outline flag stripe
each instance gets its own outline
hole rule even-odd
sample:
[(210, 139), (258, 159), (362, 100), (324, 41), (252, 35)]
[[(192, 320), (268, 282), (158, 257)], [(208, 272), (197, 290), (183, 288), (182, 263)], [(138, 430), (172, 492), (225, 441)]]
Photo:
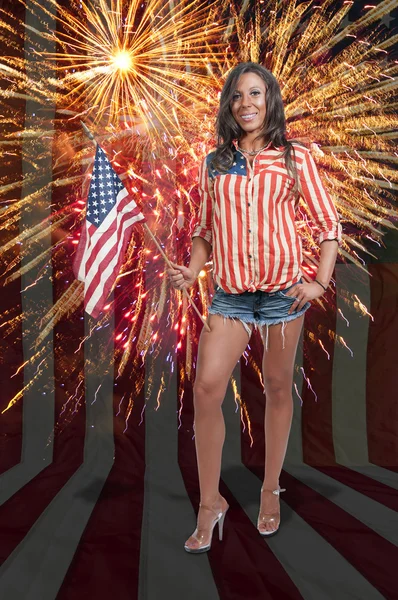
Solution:
[(91, 224), (88, 230), (90, 237), (90, 253), (87, 257), (85, 265), (86, 271), (86, 280), (90, 281), (90, 276), (92, 269), (96, 270), (97, 264), (104, 258), (105, 254), (104, 247), (106, 248), (108, 244), (111, 249), (115, 242), (109, 244), (109, 240), (117, 233), (119, 224), (126, 218), (140, 215), (140, 211), (128, 194), (127, 190), (123, 189), (116, 197), (118, 211), (112, 210), (103, 221), (100, 227)]
[(85, 308), (95, 319), (99, 314), (104, 304), (104, 300), (108, 295), (116, 280), (119, 270), (124, 259), (124, 254), (131, 236), (132, 228), (137, 221), (136, 216), (129, 217), (125, 216), (120, 222), (118, 226), (118, 231), (112, 237), (107, 245), (106, 251), (107, 253), (101, 262), (98, 262), (98, 269), (94, 273), (94, 269), (90, 269), (93, 273), (93, 278), (85, 283)]

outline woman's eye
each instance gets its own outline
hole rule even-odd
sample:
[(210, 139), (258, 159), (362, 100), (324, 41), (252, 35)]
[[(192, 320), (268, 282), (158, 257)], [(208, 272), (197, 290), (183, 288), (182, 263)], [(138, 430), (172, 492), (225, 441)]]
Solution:
[(233, 100), (235, 100), (239, 98), (241, 96), (238, 94), (234, 94), (232, 97)]
[(256, 90), (254, 90), (253, 89), (252, 94), (259, 95), (260, 93), (260, 91)]

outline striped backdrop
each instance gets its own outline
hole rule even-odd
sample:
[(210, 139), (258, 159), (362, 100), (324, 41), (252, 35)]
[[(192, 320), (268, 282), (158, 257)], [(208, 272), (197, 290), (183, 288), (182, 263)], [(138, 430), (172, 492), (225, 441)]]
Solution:
[[(157, 410), (158, 383), (163, 365), (149, 357), (142, 369), (154, 375), (137, 398), (126, 432), (124, 395), (130, 391), (128, 377), (100, 377), (94, 361), (97, 345), (109, 344), (105, 361), (113, 362), (113, 325), (94, 334), (77, 353), (68, 357), (71, 372), (84, 365), (85, 381), (80, 397), (82, 407), (69, 426), (48, 440), (70, 391), (58, 345), (63, 333), (73, 331), (77, 339), (83, 338), (91, 323), (80, 314), (58, 324), (50, 341), (46, 375), (26, 391), (22, 400), (0, 418), (0, 600), (109, 600), (161, 600), (165, 599), (220, 600), (377, 600), (398, 598), (398, 516), (398, 380), (397, 357), (398, 321), (398, 258), (369, 265), (365, 273), (348, 265), (336, 265), (337, 305), (325, 314), (312, 307), (304, 319), (316, 319), (325, 352), (316, 344), (300, 343), (296, 365), (293, 424), (280, 485), (288, 489), (281, 498), (282, 525), (278, 535), (266, 541), (255, 530), (264, 460), (262, 436), (265, 399), (252, 368), (243, 358), (233, 374), (250, 413), (254, 445), (242, 427), (230, 386), (223, 406), (227, 429), (220, 490), (230, 503), (223, 542), (214, 541), (211, 553), (195, 556), (184, 553), (183, 544), (194, 528), (199, 498), (193, 431), (192, 386), (179, 380), (181, 358), (174, 351), (174, 339), (167, 337), (174, 360), (163, 401)], [(32, 323), (26, 317), (14, 335), (23, 334), (23, 346), (1, 338), (1, 408), (35, 374), (28, 365), (14, 377), (17, 368), (31, 357)], [(30, 288), (38, 273), (32, 272), (10, 285), (0, 301), (2, 311), (19, 305), (19, 313), (41, 319), (58, 295), (45, 278)], [(41, 221), (51, 201), (46, 197), (34, 213), (22, 215), (21, 228)], [(346, 293), (355, 294), (369, 307), (372, 318), (347, 307)], [(29, 153), (38, 151), (25, 142), (23, 168), (28, 169)], [(32, 123), (36, 106), (26, 105), (26, 127)], [(330, 329), (343, 337), (348, 348), (327, 336)], [(43, 165), (43, 185), (52, 178), (51, 165)], [(260, 361), (261, 346), (253, 338), (250, 349)], [(182, 385), (184, 390), (182, 416), (177, 396)], [(41, 242), (51, 258), (51, 239)], [(27, 14), (28, 26), (40, 26)]]
[[(398, 264), (384, 264), (368, 268), (372, 276), (358, 276), (350, 266), (336, 266), (336, 279), (341, 292), (349, 289), (367, 302), (374, 320), (343, 309), (349, 323), (328, 313), (320, 324), (343, 335), (354, 356), (342, 345), (322, 339), (330, 360), (318, 346), (299, 348), (295, 384), (303, 402), (294, 394), (294, 418), (281, 483), (287, 490), (281, 501), (282, 526), (277, 536), (265, 542), (255, 530), (263, 466), (262, 426), (265, 400), (252, 369), (243, 359), (234, 372), (240, 392), (249, 407), (254, 445), (241, 425), (231, 387), (223, 404), (227, 428), (220, 489), (230, 504), (223, 543), (216, 541), (208, 555), (192, 556), (184, 552), (183, 543), (193, 529), (199, 498), (192, 424), (192, 387), (185, 382), (181, 421), (178, 414), (179, 358), (175, 362), (162, 406), (156, 411), (158, 384), (162, 365), (146, 363), (145, 369), (155, 375), (151, 394), (147, 386), (136, 402), (127, 432), (119, 404), (127, 382), (119, 381), (117, 391), (111, 381), (103, 381), (99, 394), (95, 372), (86, 373), (85, 408), (65, 431), (55, 434), (51, 457), (46, 455), (44, 439), (40, 434), (37, 411), (41, 396), (25, 397), (22, 404), (4, 414), (10, 441), (2, 444), (0, 528), (1, 536), (0, 598), (10, 600), (105, 598), (154, 600), (162, 597), (233, 600), (273, 598), (304, 599), (397, 598), (398, 465), (396, 345), (398, 322), (396, 310)], [(58, 392), (40, 411), (41, 424), (57, 418), (63, 398)], [(318, 400), (303, 379), (301, 366), (307, 376), (314, 364), (310, 379)], [(3, 372), (9, 375), (17, 367), (11, 357)], [(260, 355), (260, 348), (252, 339), (252, 351)], [(145, 396), (148, 403), (141, 419)], [(28, 410), (31, 399), (36, 410)], [(310, 319), (315, 306), (305, 316)]]

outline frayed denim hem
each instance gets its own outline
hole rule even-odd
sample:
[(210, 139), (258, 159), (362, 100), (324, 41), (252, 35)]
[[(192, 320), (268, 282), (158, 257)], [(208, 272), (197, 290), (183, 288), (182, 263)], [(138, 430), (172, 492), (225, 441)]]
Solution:
[[(265, 350), (268, 351), (268, 343), (269, 325), (275, 325), (282, 324), (281, 335), (282, 333), (282, 348), (285, 349), (285, 331), (286, 323), (302, 316), (311, 305), (309, 302), (307, 307), (306, 305), (296, 314), (292, 314), (285, 317), (279, 317), (271, 319), (264, 319), (260, 321), (236, 315), (226, 315), (219, 311), (209, 309), (209, 314), (223, 316), (225, 324), (225, 319), (239, 320), (242, 324), (250, 339), (252, 333), (252, 329), (249, 325), (253, 326), (260, 331), (264, 339)], [(264, 325), (266, 328), (266, 332), (265, 337), (263, 330)]]
[(285, 347), (285, 331), (286, 323), (290, 321), (294, 320), (304, 315), (305, 311), (310, 308), (311, 304), (307, 302), (308, 306), (304, 304), (304, 306), (298, 313), (289, 315), (285, 317), (279, 318), (269, 319), (265, 319), (259, 322), (256, 322), (256, 327), (259, 328), (266, 327), (266, 331), (264, 343), (266, 352), (268, 349), (268, 342), (269, 326), (272, 325), (282, 324), (281, 332), (282, 336), (282, 349), (286, 348)]

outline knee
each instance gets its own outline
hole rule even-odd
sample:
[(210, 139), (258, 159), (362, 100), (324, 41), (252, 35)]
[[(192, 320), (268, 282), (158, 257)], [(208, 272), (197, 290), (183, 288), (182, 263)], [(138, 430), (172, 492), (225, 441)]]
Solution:
[(193, 388), (194, 396), (194, 403), (195, 411), (206, 410), (220, 408), (224, 397), (224, 394), (220, 388), (220, 385), (213, 381), (201, 379), (197, 379), (194, 384)]
[(292, 382), (290, 377), (286, 374), (285, 376), (282, 374), (269, 374), (264, 377), (264, 387), (267, 400), (276, 404), (280, 404), (287, 400), (291, 399), (292, 391)]

